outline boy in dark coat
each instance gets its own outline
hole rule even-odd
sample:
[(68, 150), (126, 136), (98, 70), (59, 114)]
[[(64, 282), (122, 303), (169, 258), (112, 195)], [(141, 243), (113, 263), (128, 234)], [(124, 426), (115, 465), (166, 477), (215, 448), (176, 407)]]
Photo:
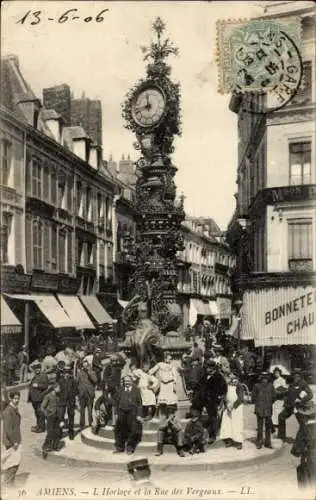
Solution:
[(118, 391), (117, 398), (117, 419), (114, 432), (115, 436), (115, 443), (116, 449), (113, 453), (120, 453), (125, 451), (125, 447), (126, 445), (127, 454), (133, 454), (141, 436), (142, 408), (142, 400), (139, 388), (134, 385), (130, 376), (124, 376), (123, 385)]
[(60, 431), (60, 421), (59, 417), (60, 413), (59, 404), (60, 387), (58, 383), (55, 383), (51, 391), (46, 394), (43, 401), (41, 405), (41, 410), (45, 416), (47, 420), (47, 433), (43, 444), (42, 449), (43, 458), (47, 458), (47, 452), (52, 451), (59, 451)]
[(31, 428), (31, 431), (38, 433), (45, 432), (45, 417), (41, 410), (41, 404), (48, 389), (49, 383), (47, 374), (41, 371), (41, 364), (38, 362), (33, 364), (32, 368), (34, 372), (34, 376), (30, 382), (28, 398), (28, 402), (32, 402), (31, 403), (33, 407), (36, 419), (36, 426)]
[(177, 408), (176, 405), (168, 405), (166, 409), (166, 415), (163, 415), (158, 425), (157, 442), (157, 451), (155, 455), (159, 456), (163, 454), (163, 447), (166, 443), (170, 444), (171, 443), (175, 446), (179, 456), (184, 457), (185, 455), (183, 448), (183, 429), (182, 425), (180, 421), (176, 416), (176, 412)]
[[(64, 422), (65, 418), (66, 410), (67, 412), (68, 424), (68, 429), (69, 439), (72, 440), (74, 439), (74, 421), (76, 400), (77, 388), (77, 384), (73, 376), (72, 369), (72, 364), (67, 364), (69, 365), (65, 365), (63, 374), (59, 376), (58, 381), (60, 387), (59, 406), (60, 413), (59, 417), (61, 422)], [(61, 432), (61, 438), (62, 436), (62, 430)]]
[(199, 410), (195, 409), (191, 409), (190, 413), (191, 419), (187, 424), (184, 431), (184, 438), (183, 442), (185, 451), (187, 451), (192, 454), (206, 451), (205, 450), (205, 446), (207, 443), (207, 432), (203, 425), (201, 421), (201, 414)]
[[(18, 408), (20, 400), (20, 393), (17, 391), (11, 391), (9, 394), (9, 403), (3, 412), (3, 426), (2, 439), (6, 450), (12, 450), (12, 453), (17, 452), (17, 454), (21, 443), (21, 417)], [(17, 457), (15, 465), (6, 466), (5, 462), (1, 464), (4, 472), (4, 481), (7, 486), (11, 486), (14, 485), (15, 478), (19, 465), (19, 458)], [(10, 456), (8, 456), (8, 460), (10, 460)]]
[(275, 390), (272, 383), (269, 380), (269, 374), (266, 372), (262, 372), (260, 382), (254, 385), (252, 394), (253, 402), (255, 405), (255, 412), (257, 419), (257, 448), (261, 450), (263, 443), (263, 426), (265, 423), (265, 435), (264, 446), (267, 448), (272, 448), (271, 442), (272, 420), (272, 407), (276, 397)]

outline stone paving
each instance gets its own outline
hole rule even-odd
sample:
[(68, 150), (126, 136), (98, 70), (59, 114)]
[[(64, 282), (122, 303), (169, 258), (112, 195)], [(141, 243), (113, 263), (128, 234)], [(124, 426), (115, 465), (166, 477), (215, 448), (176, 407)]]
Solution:
[[(176, 474), (172, 471), (161, 470), (151, 476), (151, 480), (154, 486), (141, 492), (142, 497), (187, 498), (213, 498), (215, 495), (230, 499), (242, 497), (246, 494), (258, 499), (283, 498), (290, 500), (303, 497), (302, 493), (297, 490), (296, 479), (296, 470), (297, 460), (290, 453), (291, 444), (286, 444), (284, 452), (279, 456), (265, 463), (255, 464), (250, 464), (243, 468), (211, 471), (194, 471), (186, 470), (181, 473), (181, 466)], [(40, 447), (45, 435), (31, 433), (30, 428), (34, 423), (33, 411), (31, 405), (26, 403), (26, 397), (27, 391), (23, 391), (21, 404), (23, 451), (22, 461), (17, 479), (17, 494), (33, 499), (38, 496), (45, 496), (50, 499), (60, 495), (71, 496), (75, 495), (85, 499), (94, 498), (98, 496), (111, 498), (132, 497), (131, 493), (123, 493), (117, 488), (131, 488), (131, 482), (126, 472), (101, 469), (95, 466), (85, 467), (72, 467), (66, 464), (53, 463), (36, 455), (35, 450)], [(245, 429), (251, 430), (256, 428), (256, 423), (252, 405), (245, 408)], [(297, 427), (296, 419), (292, 417), (288, 420), (288, 435), (294, 438), (296, 433)], [(315, 495), (308, 493), (303, 498), (315, 499)], [(56, 490), (56, 488), (68, 488), (76, 490)], [(106, 487), (111, 487), (113, 491), (102, 489)], [(11, 491), (9, 498), (15, 497)], [(236, 449), (231, 451), (236, 454)]]

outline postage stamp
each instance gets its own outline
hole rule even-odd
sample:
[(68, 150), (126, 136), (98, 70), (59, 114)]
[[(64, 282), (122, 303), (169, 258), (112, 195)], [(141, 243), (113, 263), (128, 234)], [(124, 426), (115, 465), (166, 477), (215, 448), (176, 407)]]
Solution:
[(301, 38), (300, 33), (300, 20), (294, 16), (285, 23), (271, 19), (239, 20), (219, 21), (217, 25), (218, 87), (219, 93), (246, 92), (262, 92), (268, 97), (270, 110), (285, 105), (293, 96), (300, 85), (302, 77), (302, 65), (300, 53)]

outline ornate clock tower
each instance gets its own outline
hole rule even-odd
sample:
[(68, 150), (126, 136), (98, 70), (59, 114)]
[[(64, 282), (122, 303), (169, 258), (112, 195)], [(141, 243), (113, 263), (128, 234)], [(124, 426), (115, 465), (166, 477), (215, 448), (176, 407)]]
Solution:
[[(180, 309), (176, 303), (178, 275), (178, 265), (175, 252), (183, 249), (183, 241), (180, 230), (180, 224), (184, 220), (183, 199), (176, 201), (176, 189), (174, 177), (177, 170), (171, 159), (174, 136), (180, 135), (180, 89), (178, 83), (173, 83), (170, 79), (171, 67), (165, 62), (168, 55), (177, 55), (178, 51), (168, 39), (161, 39), (166, 25), (158, 17), (152, 25), (156, 40), (152, 41), (149, 48), (143, 48), (144, 59), (147, 63), (147, 75), (133, 87), (126, 97), (122, 107), (122, 112), (127, 128), (136, 134), (135, 148), (141, 152), (137, 163), (136, 206), (136, 241), (134, 246), (135, 270), (130, 283), (133, 293), (148, 304), (148, 314), (164, 334), (179, 327)], [(132, 310), (126, 314), (133, 315)]]

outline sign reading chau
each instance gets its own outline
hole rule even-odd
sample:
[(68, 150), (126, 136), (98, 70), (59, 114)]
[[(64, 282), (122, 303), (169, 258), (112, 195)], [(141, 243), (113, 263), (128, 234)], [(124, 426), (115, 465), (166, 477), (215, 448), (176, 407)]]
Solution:
[(256, 346), (266, 346), (296, 344), (315, 344), (316, 304), (316, 288), (312, 286), (307, 287), (268, 289), (257, 291), (247, 291), (244, 296), (242, 315), (242, 327), (241, 338), (247, 339), (254, 338)]

